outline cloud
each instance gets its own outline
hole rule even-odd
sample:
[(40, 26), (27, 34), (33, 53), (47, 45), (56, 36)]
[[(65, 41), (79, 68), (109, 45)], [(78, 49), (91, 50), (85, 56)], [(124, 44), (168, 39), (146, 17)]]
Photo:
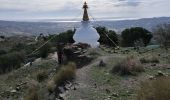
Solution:
[[(0, 12), (1, 14), (0, 19), (12, 19), (19, 18), (17, 19), (28, 18), (72, 18), (77, 16), (81, 17), (82, 11), (82, 5), (84, 1), (84, 0), (0, 0)], [(169, 10), (170, 8), (170, 4), (169, 0), (86, 0), (88, 2), (89, 6), (89, 12), (93, 17), (98, 18), (106, 17), (119, 18), (134, 18), (149, 17), (166, 16), (170, 16)]]
[(142, 2), (139, 0), (118, 0), (119, 2), (120, 3), (116, 6), (130, 6), (135, 7), (141, 4)]

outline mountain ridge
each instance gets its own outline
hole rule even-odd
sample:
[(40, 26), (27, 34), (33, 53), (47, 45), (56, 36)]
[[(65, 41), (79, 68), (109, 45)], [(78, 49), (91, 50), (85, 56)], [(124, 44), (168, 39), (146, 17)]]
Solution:
[[(68, 22), (70, 21), (64, 22), (58, 22), (54, 21), (48, 22), (49, 21), (34, 22), (14, 21), (10, 21), (0, 20), (0, 35), (10, 36), (17, 35), (26, 35), (28, 36), (35, 35), (35, 36), (40, 34), (41, 33), (46, 34), (44, 35), (53, 34), (58, 34), (67, 30), (76, 28), (80, 27), (81, 23), (79, 22)], [(119, 33), (126, 28), (135, 27), (142, 27), (147, 29), (150, 31), (152, 31), (157, 25), (166, 23), (170, 23), (170, 17), (155, 17), (153, 18), (146, 18), (131, 20), (133, 19), (123, 20), (112, 20), (96, 21), (92, 21), (92, 25), (95, 27), (100, 26), (104, 26), (108, 28), (116, 31)]]

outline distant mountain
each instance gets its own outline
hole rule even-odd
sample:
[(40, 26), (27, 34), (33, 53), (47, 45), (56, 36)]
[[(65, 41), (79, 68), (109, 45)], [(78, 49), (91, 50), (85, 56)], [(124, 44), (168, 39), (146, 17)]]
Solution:
[[(70, 22), (68, 21), (64, 22), (60, 22), (52, 21), (52, 20), (49, 22), (26, 22), (8, 21), (4, 21), (0, 20), (0, 35), (10, 36), (17, 35), (38, 35), (41, 33), (48, 35), (46, 34), (57, 34), (61, 32), (65, 31), (69, 29), (72, 29), (80, 27), (81, 23), (79, 22)], [(135, 27), (143, 27), (151, 31), (155, 27), (159, 24), (168, 23), (170, 23), (170, 17), (160, 17), (158, 18), (146, 18), (135, 20), (128, 20), (110, 21), (100, 21), (92, 22), (92, 23), (94, 27), (99, 26), (104, 26), (110, 29), (113, 29), (119, 32), (126, 28)]]
[(161, 17), (157, 18), (146, 18), (135, 20), (128, 20), (112, 21), (108, 21), (98, 22), (98, 24), (105, 26), (106, 26), (111, 29), (115, 29), (116, 30), (121, 31), (126, 28), (135, 27), (142, 27), (147, 29), (151, 31), (153, 30), (153, 27), (154, 29), (157, 25), (166, 23), (170, 23), (170, 17)]

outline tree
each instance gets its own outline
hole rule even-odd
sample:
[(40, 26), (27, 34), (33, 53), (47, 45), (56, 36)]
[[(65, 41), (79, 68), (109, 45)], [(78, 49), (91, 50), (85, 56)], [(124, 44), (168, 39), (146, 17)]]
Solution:
[(118, 43), (118, 37), (115, 31), (111, 30), (109, 30), (105, 27), (96, 27), (96, 29), (100, 36), (100, 37), (99, 41), (101, 45), (102, 44), (110, 46), (116, 46)]
[(45, 58), (47, 57), (49, 52), (51, 48), (51, 45), (52, 44), (48, 43), (46, 44), (42, 47), (40, 49), (39, 54), (40, 52), (40, 57)]
[[(54, 37), (56, 38), (52, 39), (52, 42), (59, 43), (74, 43), (75, 42), (73, 38), (73, 36), (75, 32), (76, 31), (69, 30), (65, 32), (63, 32), (61, 33)], [(53, 35), (49, 37), (50, 39)]]
[(154, 30), (154, 32), (155, 36), (154, 36), (156, 40), (160, 43), (160, 45), (167, 49), (168, 47), (169, 45), (170, 47), (170, 24), (160, 24), (162, 25), (158, 25)]
[(132, 27), (134, 28), (126, 29), (124, 31), (123, 30), (121, 34), (122, 42), (122, 46), (128, 47), (135, 46), (135, 42), (137, 41), (141, 41), (142, 39), (143, 44), (146, 46), (150, 41), (152, 37), (151, 31), (150, 33), (148, 30), (147, 30), (141, 27)]

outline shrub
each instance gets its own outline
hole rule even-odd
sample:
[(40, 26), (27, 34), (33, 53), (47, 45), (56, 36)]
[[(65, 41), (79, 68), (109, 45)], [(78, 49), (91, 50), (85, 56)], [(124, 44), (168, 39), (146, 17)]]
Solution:
[(49, 92), (53, 92), (55, 89), (57, 87), (64, 83), (65, 81), (73, 79), (75, 77), (76, 69), (76, 65), (73, 63), (68, 63), (67, 65), (63, 66), (62, 67), (59, 71), (58, 70), (56, 74), (53, 79), (54, 80), (50, 80), (47, 85), (48, 90)]
[(40, 52), (40, 57), (45, 58), (47, 57), (51, 47), (51, 45), (47, 43), (48, 44), (46, 44), (41, 48), (39, 54)]
[(75, 75), (76, 67), (77, 66), (73, 63), (69, 63), (68, 65), (62, 67), (55, 76), (54, 79), (54, 81), (57, 85), (58, 87), (60, 85), (67, 80), (73, 79)]
[(4, 50), (1, 50), (0, 48), (0, 55), (1, 55), (8, 53)]
[(148, 80), (144, 82), (141, 83), (141, 86), (138, 92), (137, 100), (138, 99), (139, 100), (169, 100), (170, 96), (170, 85), (169, 87), (170, 83), (170, 77), (160, 77), (154, 80)]
[[(68, 30), (65, 32), (63, 32), (57, 35), (56, 35), (54, 39), (52, 39), (52, 42), (56, 44), (57, 43), (74, 43), (73, 34), (74, 36), (75, 30), (74, 31), (72, 30)], [(48, 37), (50, 38), (54, 36), (55, 35), (51, 35), (51, 36)]]
[(39, 100), (38, 97), (38, 90), (36, 86), (30, 86), (28, 90), (28, 92), (25, 97), (24, 100)]
[(142, 63), (159, 63), (159, 58), (155, 56), (151, 56), (147, 58), (141, 58), (140, 61)]
[(147, 30), (141, 27), (133, 27), (129, 29), (124, 29), (126, 30), (122, 31), (121, 36), (122, 40), (121, 43), (122, 41), (122, 46), (128, 47), (135, 46), (134, 43), (135, 45), (135, 41), (143, 40), (142, 41), (145, 46), (150, 42), (150, 41), (153, 36), (152, 36), (151, 32), (150, 32)]
[(41, 70), (37, 73), (37, 77), (36, 75), (38, 81), (41, 82), (45, 80), (48, 76), (48, 73), (45, 71)]
[[(118, 40), (119, 42), (118, 36), (115, 31), (111, 30), (109, 30), (105, 27), (103, 27), (99, 26), (101, 27), (96, 27), (96, 29), (100, 36), (99, 42), (101, 43), (99, 44), (103, 44), (109, 46), (114, 46), (114, 48), (117, 44), (118, 46)], [(115, 43), (112, 43), (113, 42)]]
[(157, 41), (158, 42), (159, 42), (161, 46), (162, 46), (167, 50), (169, 46), (170, 48), (170, 24), (169, 23), (167, 24), (161, 24), (156, 27), (153, 31), (154, 35), (154, 37)]
[(128, 57), (114, 66), (112, 70), (113, 73), (118, 73), (122, 75), (136, 75), (138, 71), (139, 72), (145, 71), (144, 70), (144, 69), (140, 61), (132, 56), (131, 56), (129, 57)]
[(7, 72), (13, 69), (17, 69), (17, 68), (21, 67), (21, 63), (24, 62), (24, 58), (25, 58), (23, 53), (21, 52), (14, 52), (10, 53), (0, 56), (0, 74), (3, 73)]
[(49, 82), (48, 80), (47, 87), (48, 91), (51, 93), (55, 90), (56, 86), (55, 82), (53, 81), (55, 80), (50, 80)]

